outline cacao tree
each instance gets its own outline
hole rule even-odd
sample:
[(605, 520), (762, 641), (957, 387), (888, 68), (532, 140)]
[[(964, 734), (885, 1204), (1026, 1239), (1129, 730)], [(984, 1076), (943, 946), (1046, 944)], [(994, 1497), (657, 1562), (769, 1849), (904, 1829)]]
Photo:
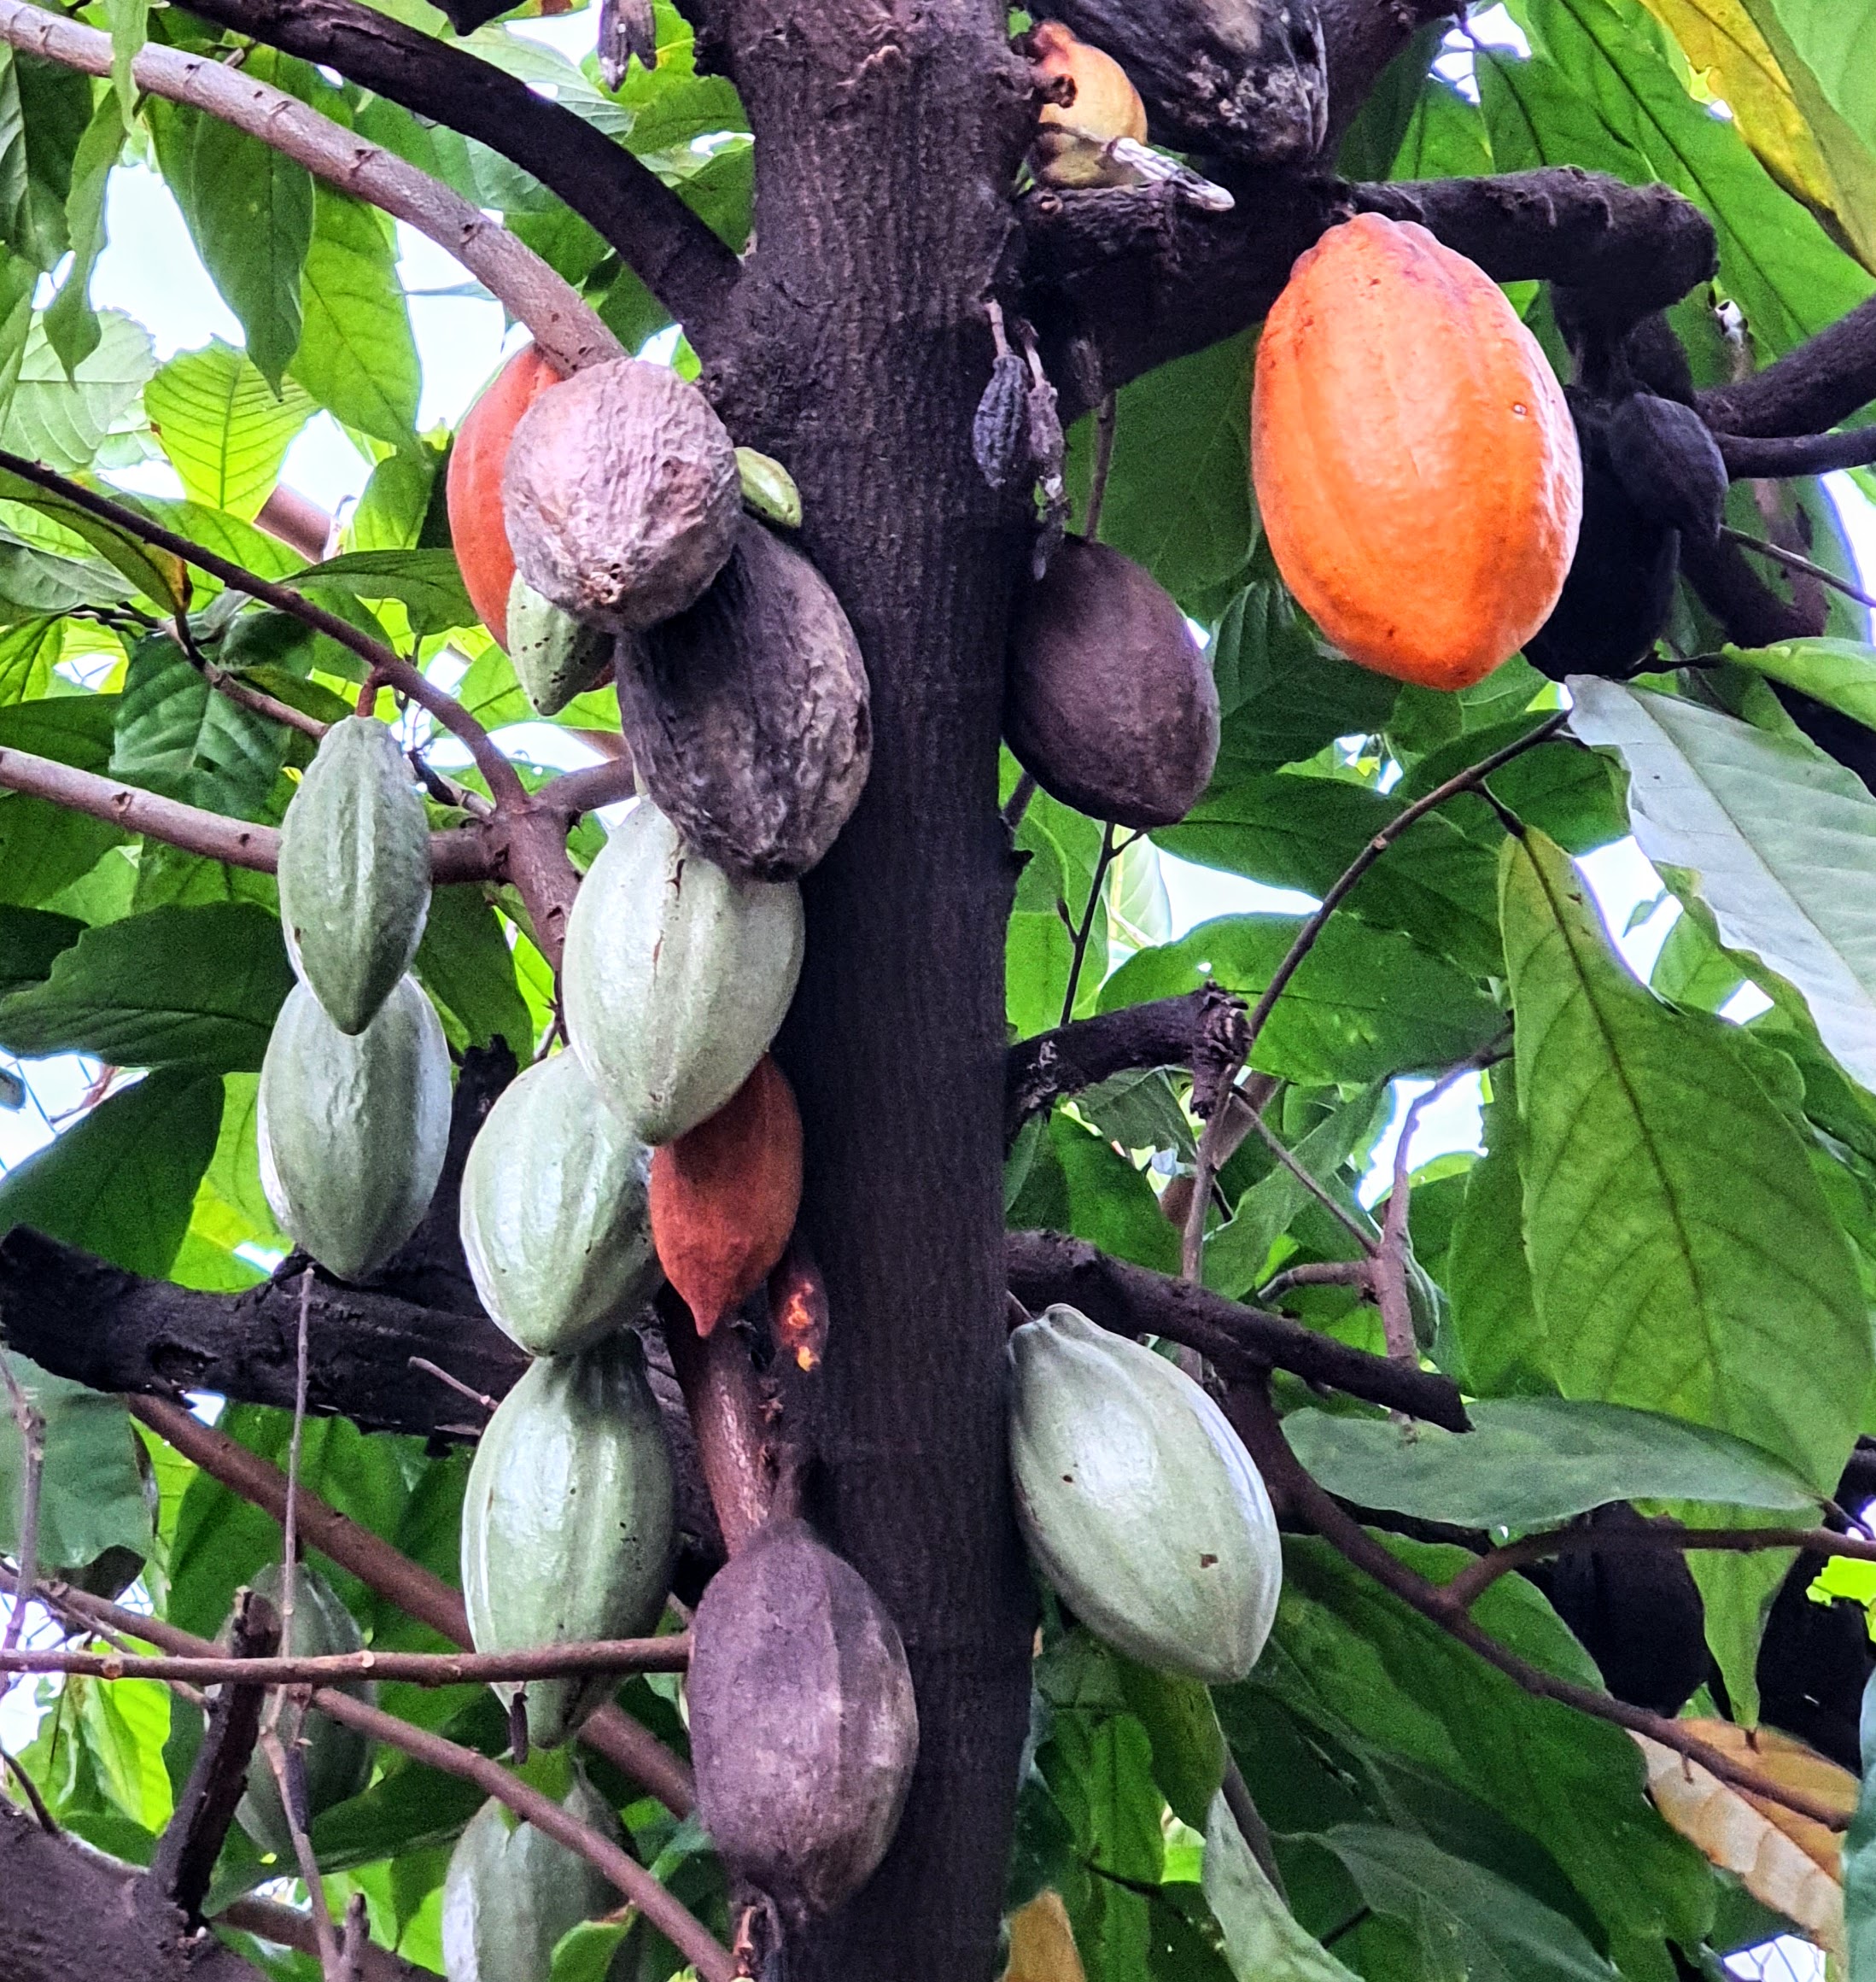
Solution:
[[(71, 12), (0, 0), (0, 1080), (19, 1157), (0, 1178), (0, 1976), (81, 1977), (1027, 1982), (1658, 1982), (1745, 1973), (1768, 1942), (1852, 1982), (1876, 1979), (1876, 1802), (1861, 1803), (1876, 1490), (1876, 654), (1851, 540), (1876, 492), (1876, 0), (1055, 0), (1032, 15), (969, 0), (599, 0), (575, 61), (482, 0), (112, 0)], [(148, 324), (92, 297), (115, 173), (155, 170), (243, 336), (157, 359)], [(453, 430), (418, 425), (424, 377), (393, 222), (437, 243), (513, 326), (505, 362)], [(282, 481), (289, 446), (324, 413), (372, 465), (342, 519)], [(1625, 847), (1673, 926), (1641, 970), (1590, 885)], [(1481, 1130), (1434, 1149), (1432, 1102), (1475, 1094)]]

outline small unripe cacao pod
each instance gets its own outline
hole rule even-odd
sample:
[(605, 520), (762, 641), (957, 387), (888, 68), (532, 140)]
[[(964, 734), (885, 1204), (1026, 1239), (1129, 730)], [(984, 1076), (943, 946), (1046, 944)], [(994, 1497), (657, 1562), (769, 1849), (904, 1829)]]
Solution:
[(374, 717), (351, 716), (329, 728), (287, 810), (282, 826), (278, 876), (282, 921), (289, 956), (336, 1026), (348, 1035), (361, 1032), (414, 958), (427, 917), (431, 892), (428, 823), (407, 763), (389, 728)]
[(1148, 136), (1146, 107), (1124, 68), (1109, 54), (1078, 39), (1060, 21), (1043, 19), (1031, 30), (1028, 39), (1032, 63), (1038, 81), (1045, 85), (1072, 84), (1072, 98), (1066, 106), (1045, 100), (1040, 112), (1041, 123), (1064, 126), (1104, 142), (1122, 137), (1143, 143)]
[[(660, 1412), (646, 1377), (642, 1346), (635, 1332), (626, 1329), (572, 1356), (538, 1359), (501, 1400), (479, 1441), (470, 1472), (461, 1517), (461, 1579), (470, 1634), (478, 1652), (508, 1651), (643, 1634), (657, 1622), (668, 1592), (675, 1541), (675, 1481)], [(505, 1703), (526, 1690), (530, 1740), (543, 1748), (563, 1743), (614, 1688), (616, 1677), (599, 1674), (494, 1686)]]
[(613, 640), (604, 629), (586, 626), (535, 592), (517, 571), (511, 586), (506, 617), (508, 652), (520, 687), (538, 715), (551, 718), (578, 695), (599, 686), (610, 675)]
[(259, 1084), (257, 1123), (260, 1175), (266, 1198), (280, 1225), (314, 1260), (342, 1279), (357, 1280), (384, 1264), (419, 1225), (436, 1186), (447, 1144), (452, 1094), (447, 1047), (440, 1022), (423, 990), (407, 975), (400, 979), (368, 1026), (356, 1036), (341, 1033), (303, 983), (290, 991), (270, 1036)]
[(592, 365), (531, 406), (517, 427), (504, 471), (504, 512), (517, 566), (535, 590), (578, 618), (622, 630), (641, 630), (694, 603), (729, 557), (741, 516), (740, 478), (733, 441), (700, 390), (666, 367), (628, 358)]
[(1215, 763), (1219, 739), (1219, 704), (1211, 668), (1174, 600), (1139, 565), (1103, 545), (1069, 537), (1056, 548), (1046, 573), (1031, 589), (1015, 633), (1005, 683), (1004, 732), (1014, 755), (1050, 795), (1090, 816), (1137, 828), (1170, 825), (1183, 818), (1206, 789)]
[(799, 892), (795, 883), (740, 882), (684, 845), (669, 821), (651, 803), (641, 800), (614, 830), (583, 882), (569, 919), (563, 967), (564, 1006), (570, 1041), (602, 1098), (637, 1139), (652, 1145), (672, 1141), (721, 1108), (745, 1081), (781, 1024), (798, 978), (805, 933)]
[(733, 553), (714, 584), (691, 609), (617, 647), (616, 677), (622, 730), (646, 789), (689, 845), (739, 879), (781, 880), (797, 877), (821, 860), (851, 813), (868, 778), (871, 744), (868, 676), (855, 637), (833, 590), (809, 561), (752, 520), (744, 519)]
[(1272, 1509), (1259, 1474), (1215, 1403), (1174, 1364), (1130, 1340), (1105, 1331), (1073, 1308), (1060, 1304), (1014, 1331), (1008, 1348), (1012, 1368), (1011, 1463), (1018, 1517), (1032, 1558), (1064, 1602), (1101, 1637), (1142, 1664), (1218, 1685), (1242, 1680), (1258, 1659), (1275, 1615), (1282, 1578), (1282, 1551)]
[(817, 1541), (804, 1522), (791, 1519), (767, 1527), (710, 1582), (696, 1612), (687, 1693), (699, 1817), (732, 1874), (768, 1894), (792, 1925), (834, 1910), (862, 1886), (882, 1858), (897, 1826), (916, 1757), (919, 1723), (900, 1634), (863, 1577)]
[(502, 510), (502, 472), (517, 424), (537, 395), (562, 383), (562, 377), (531, 343), (514, 354), (469, 411), (457, 433), (449, 456), (446, 478), (446, 498), (453, 547), (470, 600), (482, 623), (503, 647), (507, 646), (506, 611), (515, 564)]
[[(610, 1881), (587, 1859), (512, 1814), (503, 1803), (491, 1798), (465, 1827), (452, 1853), (443, 1886), (441, 1928), (447, 1982), (546, 1982), (558, 1940), (580, 1923), (611, 1911), (619, 1898)], [(617, 1815), (578, 1771), (562, 1806), (581, 1823), (616, 1842), (622, 1842)]]
[(1727, 466), (1712, 433), (1692, 406), (1639, 391), (1617, 400), (1608, 411), (1604, 438), (1610, 467), (1637, 508), (1654, 523), (1678, 530), (1695, 541), (1709, 544), (1716, 541), (1723, 519), (1728, 482)]
[[(371, 1778), (372, 1744), (360, 1731), (312, 1710), (301, 1723), (299, 1744), (311, 1817), (361, 1792)], [(355, 1620), (325, 1580), (302, 1563), (295, 1570), (293, 1618), (280, 1647), (283, 1657), (338, 1657), (364, 1650), (364, 1638)], [(272, 1769), (265, 1754), (257, 1749), (248, 1763), (245, 1790), (237, 1812), (243, 1827), (257, 1845), (289, 1866), (295, 1863), (292, 1836)], [(284, 1580), (281, 1564), (269, 1563), (254, 1574), (249, 1586), (279, 1611)], [(366, 1704), (377, 1704), (376, 1683), (362, 1680), (344, 1681), (337, 1690)]]
[(461, 1181), (460, 1230), (466, 1261), (482, 1304), (497, 1324), (532, 1355), (565, 1355), (583, 1348), (628, 1321), (657, 1289), (660, 1277), (647, 1217), (647, 1151), (599, 1101), (575, 1054), (565, 1051), (528, 1068), (500, 1094), (470, 1148)]
[(802, 1127), (792, 1090), (773, 1056), (765, 1054), (737, 1095), (713, 1116), (653, 1154), (650, 1176), (650, 1228), (664, 1273), (690, 1309), (699, 1335), (708, 1336), (722, 1316), (763, 1283), (786, 1249), (798, 1212), (803, 1178)]
[(1359, 664), (1403, 681), (1449, 691), (1474, 684), (1517, 651), (1552, 611), (1570, 564), (1581, 512), (1578, 445), (1560, 386), (1540, 346), (1491, 279), (1420, 226), (1365, 213), (1330, 229), (1297, 261), (1259, 336), (1252, 413), (1253, 476), (1263, 524), (1283, 581), (1329, 640)]

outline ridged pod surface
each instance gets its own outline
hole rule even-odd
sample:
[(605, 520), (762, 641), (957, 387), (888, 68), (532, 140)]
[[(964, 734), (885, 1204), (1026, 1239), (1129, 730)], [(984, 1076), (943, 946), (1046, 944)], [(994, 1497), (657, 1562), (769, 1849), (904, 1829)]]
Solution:
[(792, 1925), (834, 1910), (861, 1887), (883, 1856), (898, 1822), (917, 1755), (918, 1722), (910, 1676), (897, 1631), (863, 1577), (817, 1541), (804, 1522), (791, 1519), (767, 1528), (711, 1580), (697, 1610), (687, 1690), (699, 1817), (731, 1872), (769, 1894)]
[[(619, 1903), (612, 1885), (589, 1861), (513, 1815), (493, 1798), (470, 1820), (452, 1852), (442, 1890), (441, 1934), (445, 1974), (453, 1982), (546, 1982), (557, 1941), (581, 1922), (605, 1914)], [(561, 1806), (580, 1821), (617, 1843), (623, 1841), (617, 1815), (582, 1775), (577, 1774)]]
[(699, 1335), (708, 1336), (723, 1314), (762, 1284), (786, 1248), (798, 1212), (803, 1181), (802, 1125), (792, 1090), (773, 1056), (765, 1054), (737, 1095), (717, 1113), (652, 1155), (650, 1180), (650, 1228), (664, 1273), (690, 1309)]
[(517, 681), (533, 709), (544, 718), (554, 716), (576, 697), (600, 685), (611, 674), (613, 638), (605, 629), (586, 626), (533, 590), (517, 571), (511, 586), (506, 614), (507, 648)]
[(386, 1262), (420, 1223), (436, 1186), (447, 1148), (452, 1102), (448, 1053), (441, 1023), (423, 990), (407, 975), (400, 979), (369, 1025), (356, 1037), (338, 1031), (305, 984), (295, 985), (276, 1020), (265, 1056), (258, 1090), (257, 1129), (261, 1182), (275, 1217), (301, 1248), (338, 1277), (355, 1281)]
[(1716, 541), (1723, 521), (1729, 475), (1715, 437), (1694, 406), (1645, 392), (1637, 392), (1619, 399), (1607, 412), (1605, 441), (1610, 466), (1637, 506), (1651, 519), (1704, 545)]
[[(310, 1811), (314, 1815), (363, 1792), (370, 1779), (372, 1743), (357, 1729), (311, 1711), (301, 1723), (300, 1745)], [(325, 1580), (302, 1563), (296, 1570), (292, 1626), (281, 1648), (283, 1656), (312, 1657), (345, 1655), (365, 1648), (359, 1625)], [(257, 1750), (249, 1762), (245, 1790), (236, 1814), (254, 1842), (289, 1865), (295, 1862), (292, 1838), (272, 1770), (265, 1755)], [(269, 1563), (251, 1577), (249, 1585), (278, 1611), (282, 1602), (283, 1572), (279, 1564)], [(370, 1680), (344, 1682), (337, 1690), (367, 1704), (377, 1704), (377, 1687)]]
[(527, 1069), (501, 1093), (470, 1149), (461, 1185), (460, 1232), (471, 1277), (489, 1315), (522, 1347), (536, 1356), (570, 1354), (628, 1321), (656, 1290), (661, 1277), (648, 1225), (646, 1150), (601, 1102), (575, 1055), (564, 1051)]
[(1212, 670), (1176, 603), (1141, 566), (1106, 546), (1070, 537), (1055, 548), (1045, 576), (1032, 588), (1017, 627), (1007, 672), (1003, 727), (1012, 752), (1049, 794), (1094, 817), (1137, 828), (1170, 825), (1183, 818), (1211, 779), (1219, 743), (1220, 705)]
[(753, 520), (744, 519), (731, 560), (698, 603), (637, 640), (619, 641), (616, 675), (622, 729), (646, 789), (690, 845), (739, 879), (794, 879), (822, 858), (857, 804), (870, 768), (871, 737), (868, 680), (856, 639), (833, 591), (810, 563)]
[[(643, 1634), (657, 1623), (667, 1595), (675, 1541), (675, 1486), (671, 1459), (637, 1334), (627, 1329), (571, 1357), (538, 1359), (502, 1400), (476, 1448), (461, 1516), (461, 1580), (471, 1638), (479, 1652), (507, 1651)], [(616, 1687), (615, 1675), (535, 1681), (526, 1687), (530, 1739), (542, 1748), (559, 1745)], [(521, 1688), (504, 1682), (493, 1688), (506, 1703)]]
[(507, 605), (516, 565), (502, 510), (502, 474), (517, 423), (537, 396), (564, 381), (531, 343), (515, 354), (471, 407), (458, 431), (450, 453), (446, 479), (446, 497), (453, 543), (470, 599), (483, 624), (506, 649)]
[(669, 368), (634, 359), (617, 359), (591, 366), (531, 406), (517, 427), (503, 476), (504, 512), (517, 566), (535, 589), (576, 617), (622, 630), (640, 630), (693, 605), (729, 557), (741, 516), (740, 478), (733, 441), (700, 390)]
[(286, 810), (282, 827), (278, 879), (282, 921), (289, 956), (335, 1025), (348, 1035), (361, 1032), (414, 958), (427, 918), (431, 891), (428, 821), (408, 765), (389, 728), (374, 717), (351, 716), (330, 727)]
[(602, 1097), (640, 1141), (653, 1145), (674, 1140), (721, 1108), (743, 1085), (778, 1031), (798, 979), (804, 940), (804, 915), (795, 883), (741, 882), (685, 846), (670, 821), (649, 802), (641, 802), (617, 825), (584, 880), (569, 919), (562, 980), (570, 1040)]
[(1014, 1331), (1008, 1348), (1012, 1367), (1011, 1462), (1018, 1517), (1033, 1560), (1066, 1604), (1103, 1640), (1145, 1665), (1214, 1684), (1241, 1681), (1258, 1659), (1274, 1617), (1282, 1582), (1282, 1551), (1272, 1510), (1260, 1476), (1215, 1403), (1172, 1363), (1130, 1340), (1106, 1332), (1073, 1308), (1060, 1304)]
[(1467, 687), (1507, 658), (1552, 611), (1569, 569), (1581, 513), (1578, 445), (1561, 389), (1541, 349), (1488, 277), (1418, 225), (1363, 213), (1330, 230), (1299, 259), (1259, 339), (1252, 415), (1252, 469), (1262, 521), (1283, 580), (1328, 639), (1358, 663), (1388, 675), (1441, 690)]

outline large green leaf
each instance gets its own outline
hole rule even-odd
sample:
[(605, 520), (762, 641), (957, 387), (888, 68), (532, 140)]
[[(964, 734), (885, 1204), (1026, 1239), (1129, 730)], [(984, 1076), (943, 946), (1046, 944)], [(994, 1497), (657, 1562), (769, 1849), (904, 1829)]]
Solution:
[(1204, 1894), (1223, 1935), (1226, 1957), (1236, 1982), (1359, 1982), (1354, 1974), (1300, 1926), (1252, 1855), (1221, 1792), (1213, 1798), (1207, 1823), (1203, 1881)]
[(438, 547), (350, 552), (327, 560), (304, 571), (297, 582), (313, 589), (330, 589), (359, 600), (397, 599), (405, 606), (414, 631), (422, 635), (477, 623), (453, 551)]
[(231, 902), (193, 907), (164, 907), (90, 930), (56, 957), (46, 981), (0, 1000), (0, 1041), (20, 1057), (44, 1057), (60, 1051), (81, 1051), (120, 1066), (185, 1066), (223, 1071), (259, 1070), (275, 1016), (293, 982), (277, 919), (251, 903)]
[(52, 270), (69, 245), (64, 209), (72, 183), (73, 155), (91, 111), (90, 79), (50, 61), (8, 49), (0, 58), (0, 242), (43, 270)]
[(1507, 843), (1502, 868), (1504, 938), (1517, 1020), (1517, 1088), (1528, 1140), (1524, 1166), (1525, 1219), (1533, 1283), (1550, 1365), (1564, 1394), (1651, 1408), (1733, 1432), (1790, 1461), (1814, 1487), (1830, 1492), (1856, 1437), (1873, 1368), (1869, 1320), (1853, 1260), (1794, 1128), (1744, 1064), (1723, 1026), (1676, 1015), (1627, 973), (1566, 856), (1536, 833)]
[(1535, 1397), (1479, 1400), (1469, 1407), (1474, 1429), (1465, 1434), (1306, 1409), (1285, 1418), (1285, 1430), (1299, 1458), (1324, 1486), (1351, 1503), (1476, 1528), (1534, 1529), (1554, 1525), (1607, 1502), (1627, 1500), (1692, 1500), (1790, 1513), (1815, 1509), (1816, 1497), (1791, 1470), (1754, 1447), (1713, 1429), (1653, 1413), (1595, 1401)]
[(46, 338), (69, 373), (98, 348), (102, 329), (89, 296), (91, 279), (104, 242), (105, 199), (110, 177), (123, 148), (125, 128), (114, 90), (103, 91), (76, 147), (66, 209), (66, 226), (73, 257), (56, 294), (44, 313)]
[(84, 935), (86, 925), (73, 917), (29, 908), (10, 907), (0, 909), (0, 992), (9, 993), (46, 979), (56, 957)]
[(258, 818), (284, 762), (289, 734), (284, 727), (219, 693), (168, 634), (150, 636), (138, 645), (128, 668), (109, 768), (114, 775), (215, 811), (241, 818)]
[(1656, 863), (1691, 872), (1726, 947), (1756, 956), (1800, 991), (1826, 1046), (1864, 1086), (1876, 1089), (1876, 799), (1856, 775), (1800, 739), (1776, 736), (1686, 700), (1581, 677), (1573, 681), (1572, 727), (1585, 741), (1618, 749), (1630, 773), (1630, 809), (1638, 843)]
[(26, 620), (0, 633), (0, 705), (43, 698), (50, 686), (53, 669), (63, 645), (58, 620), (44, 617)]
[(215, 1076), (179, 1069), (158, 1072), (112, 1096), (0, 1180), (0, 1234), (17, 1225), (29, 1225), (146, 1277), (164, 1277), (188, 1227), (196, 1188), (214, 1150), (222, 1104), (222, 1082)]
[(1514, 1096), (1501, 1089), (1484, 1110), (1486, 1153), (1467, 1175), (1464, 1199), (1455, 1225), (1443, 1278), (1451, 1300), (1452, 1329), (1463, 1361), (1463, 1382), (1482, 1397), (1553, 1389), (1545, 1366), (1522, 1230), (1522, 1125)]
[(398, 278), (394, 240), (389, 221), (375, 209), (321, 183), (317, 188), (317, 220), (305, 259), (303, 288), (304, 330), (292, 368), (295, 378), (342, 424), (397, 447), (413, 446), (421, 377), (405, 295)]
[[(21, 1355), (8, 1356), (9, 1373), (44, 1420), (44, 1441), (38, 1512), (38, 1559), (41, 1568), (79, 1569), (114, 1546), (147, 1555), (152, 1541), (151, 1516), (137, 1462), (137, 1440), (123, 1400), (45, 1371)], [(24, 1470), (23, 1441), (8, 1399), (0, 1396), (0, 1549), (17, 1554)]]
[(112, 824), (21, 794), (0, 796), (0, 903), (31, 907), (48, 902), (70, 884), (90, 872), (106, 851), (126, 837)]
[(1771, 11), (1833, 108), (1867, 145), (1876, 149), (1876, 7), (1868, 0), (1768, 0)]
[(182, 481), (186, 495), (203, 505), (252, 521), (274, 487), (287, 449), (313, 411), (311, 398), (296, 383), (288, 382), (278, 395), (248, 357), (217, 339), (201, 350), (179, 353), (161, 367), (145, 389), (144, 404), (151, 426)]
[(476, 887), (453, 886), (435, 890), (412, 968), (442, 1012), (447, 1027), (464, 1043), (484, 1046), (500, 1036), (526, 1065), (534, 1044), (534, 1023), (517, 985), (505, 924)]
[(100, 341), (69, 377), (42, 321), (36, 322), (27, 340), (16, 386), (0, 426), (0, 447), (67, 472), (91, 465), (106, 435), (131, 411), (155, 365), (149, 331), (123, 313), (110, 310), (99, 314)]

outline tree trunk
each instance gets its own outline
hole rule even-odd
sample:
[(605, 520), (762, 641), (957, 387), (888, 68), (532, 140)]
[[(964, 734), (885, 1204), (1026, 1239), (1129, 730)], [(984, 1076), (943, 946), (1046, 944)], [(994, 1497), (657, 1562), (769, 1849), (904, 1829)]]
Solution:
[(1024, 73), (1005, 48), (999, 10), (966, 0), (893, 8), (853, 0), (755, 0), (739, 7), (729, 62), (757, 133), (757, 248), (713, 384), (736, 436), (778, 455), (803, 489), (805, 547), (837, 591), (857, 634), (870, 675), (875, 748), (865, 798), (829, 857), (807, 879), (808, 961), (780, 1051), (798, 1090), (807, 1138), (805, 1225), (828, 1283), (832, 1317), (812, 1511), (885, 1601), (905, 1638), (920, 1714), (920, 1759), (896, 1845), (866, 1891), (798, 1952), (791, 1976), (852, 1982), (991, 1976), (1027, 1707), (1031, 1593), (1010, 1513), (1005, 1460), (1001, 1172), (1004, 1047), (1003, 938), (1014, 870), (997, 812), (996, 770), (1005, 625), (1028, 541), (1021, 517), (986, 488), (970, 454), (971, 418), (992, 357), (985, 305), (1013, 235), (1007, 196), (1025, 138)]

